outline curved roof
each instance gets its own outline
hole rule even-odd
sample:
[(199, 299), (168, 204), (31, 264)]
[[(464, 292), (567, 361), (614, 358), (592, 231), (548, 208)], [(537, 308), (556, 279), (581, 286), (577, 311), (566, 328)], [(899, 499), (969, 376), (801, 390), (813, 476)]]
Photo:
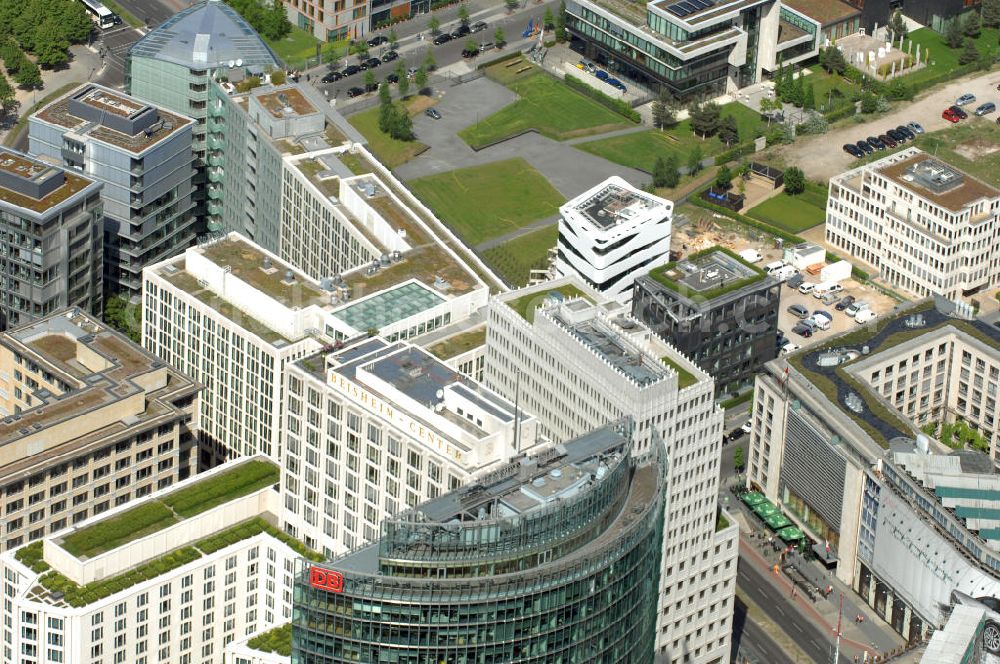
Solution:
[(242, 65), (253, 70), (261, 70), (268, 66), (280, 67), (279, 59), (249, 24), (231, 7), (220, 0), (203, 0), (178, 13), (140, 39), (129, 51), (129, 57), (145, 57), (170, 62), (195, 69), (228, 66), (231, 61), (242, 60)]

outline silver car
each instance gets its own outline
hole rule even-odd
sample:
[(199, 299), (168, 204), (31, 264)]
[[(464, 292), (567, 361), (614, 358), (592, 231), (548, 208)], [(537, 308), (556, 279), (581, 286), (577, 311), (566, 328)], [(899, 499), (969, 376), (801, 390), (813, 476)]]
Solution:
[(979, 116), (983, 116), (992, 113), (996, 111), (996, 105), (992, 102), (986, 102), (977, 107), (975, 111), (975, 115)]
[(966, 93), (957, 98), (956, 105), (961, 106), (967, 105), (972, 103), (976, 101), (975, 95), (970, 93)]

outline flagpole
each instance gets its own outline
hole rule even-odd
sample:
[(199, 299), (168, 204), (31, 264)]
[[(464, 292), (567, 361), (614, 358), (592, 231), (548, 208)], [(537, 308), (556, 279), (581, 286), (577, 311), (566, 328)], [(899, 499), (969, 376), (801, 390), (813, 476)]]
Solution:
[(843, 597), (843, 592), (840, 595), (840, 607), (838, 615), (837, 635), (835, 652), (834, 657), (834, 664), (839, 664), (839, 659), (842, 621)]

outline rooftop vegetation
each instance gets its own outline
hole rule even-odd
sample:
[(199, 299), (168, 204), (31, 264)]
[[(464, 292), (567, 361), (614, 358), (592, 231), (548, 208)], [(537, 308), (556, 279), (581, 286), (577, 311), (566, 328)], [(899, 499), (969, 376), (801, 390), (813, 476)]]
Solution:
[(533, 322), (535, 309), (543, 303), (550, 293), (556, 292), (560, 293), (567, 299), (581, 297), (591, 302), (591, 298), (578, 288), (571, 284), (565, 284), (558, 287), (527, 294), (515, 299), (507, 301), (506, 304), (513, 309), (523, 318), (529, 322)]
[[(653, 269), (647, 275), (660, 284), (669, 289), (687, 296), (695, 296), (700, 299), (711, 300), (764, 279), (765, 273), (727, 248), (719, 246), (713, 246), (690, 255), (680, 261), (674, 261)], [(696, 292), (671, 278), (668, 273), (675, 269), (679, 262), (695, 262), (701, 258), (716, 252), (729, 256), (755, 273), (751, 276), (728, 283), (711, 290), (702, 292)]]
[(286, 657), (291, 655), (292, 623), (286, 623), (286, 624), (272, 629), (266, 632), (260, 634), (252, 638), (247, 642), (247, 646), (255, 650), (266, 652), (272, 652)]
[(697, 383), (697, 377), (667, 356), (665, 356), (660, 359), (666, 366), (674, 370), (678, 375), (678, 389), (683, 389)]

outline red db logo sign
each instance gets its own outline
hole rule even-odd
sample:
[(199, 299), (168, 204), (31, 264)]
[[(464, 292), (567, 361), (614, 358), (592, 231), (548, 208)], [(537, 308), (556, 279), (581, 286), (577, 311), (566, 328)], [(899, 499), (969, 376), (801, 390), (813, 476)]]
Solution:
[(310, 568), (310, 584), (312, 587), (332, 592), (341, 593), (343, 590), (343, 577), (341, 573), (334, 571), (320, 568), (315, 566)]

